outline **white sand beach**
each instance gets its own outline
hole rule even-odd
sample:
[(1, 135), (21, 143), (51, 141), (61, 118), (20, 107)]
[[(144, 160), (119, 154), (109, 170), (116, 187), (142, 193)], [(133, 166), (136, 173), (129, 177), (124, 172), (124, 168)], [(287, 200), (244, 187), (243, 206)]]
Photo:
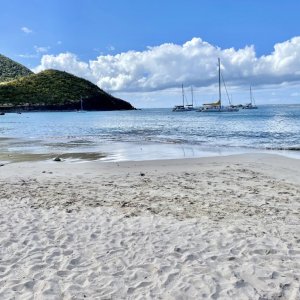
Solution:
[(0, 299), (240, 299), (300, 299), (300, 160), (275, 155), (252, 154), (194, 159), (110, 163), (98, 161), (72, 163), (67, 161), (21, 162), (5, 164), (0, 168)]

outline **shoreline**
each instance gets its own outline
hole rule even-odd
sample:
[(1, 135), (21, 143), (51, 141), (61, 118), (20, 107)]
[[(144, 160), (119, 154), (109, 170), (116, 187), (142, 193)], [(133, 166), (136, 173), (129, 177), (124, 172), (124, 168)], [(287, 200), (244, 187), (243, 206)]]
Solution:
[[(99, 146), (97, 145), (91, 146), (87, 140), (86, 144), (91, 148), (87, 148), (85, 144), (76, 144), (70, 145), (59, 142), (57, 145), (49, 143), (41, 144), (39, 140), (31, 142), (23, 139), (15, 139), (3, 137), (0, 140), (7, 144), (2, 146), (0, 150), (0, 163), (9, 163), (50, 161), (58, 157), (67, 162), (78, 162), (82, 163), (92, 161), (96, 163), (101, 162), (128, 162), (166, 160), (197, 159), (206, 159), (219, 157), (219, 158), (231, 156), (274, 155), (293, 159), (300, 160), (300, 152), (298, 148), (288, 149), (259, 149), (239, 148), (237, 149), (227, 148), (215, 150), (186, 144), (172, 144), (150, 143), (116, 142), (112, 141), (105, 146)], [(28, 152), (17, 148), (25, 145), (32, 148)], [(37, 151), (45, 147), (51, 147), (47, 152), (43, 152)], [(14, 147), (19, 150), (9, 151), (9, 147)]]
[[(3, 166), (9, 165), (9, 167), (20, 164), (30, 164), (33, 168), (35, 165), (42, 166), (42, 165), (57, 168), (59, 170), (64, 168), (63, 164), (68, 164), (68, 168), (73, 168), (77, 171), (84, 166), (93, 168), (93, 166), (109, 166), (109, 169), (114, 169), (121, 166), (128, 168), (137, 166), (154, 168), (166, 165), (168, 168), (176, 166), (186, 167), (186, 169), (201, 165), (222, 163), (226, 164), (235, 163), (255, 163), (259, 168), (259, 164), (264, 162), (268, 165), (274, 164), (274, 167), (284, 167), (288, 166), (296, 171), (300, 166), (300, 159), (287, 155), (275, 153), (257, 152), (239, 153), (219, 155), (214, 155), (199, 157), (191, 157), (163, 159), (115, 160), (106, 159), (105, 153), (87, 152), (65, 152), (62, 154), (49, 153), (45, 154), (25, 153), (1, 153), (0, 155), (0, 161), (6, 156), (13, 157), (13, 161), (5, 163)], [(59, 162), (54, 161), (55, 157), (60, 157), (63, 159)], [(20, 159), (23, 155), (25, 159)], [(264, 170), (261, 166), (259, 170)]]
[(77, 163), (61, 162), (25, 162), (10, 164), (0, 167), (0, 208), (1, 224), (0, 247), (1, 259), (0, 298), (18, 297), (26, 299), (51, 297), (55, 299), (70, 298), (137, 299), (179, 298), (190, 299), (212, 298), (233, 299), (298, 299), (300, 295), (300, 231), (300, 160), (274, 155), (252, 154), (217, 157), (145, 161), (104, 162), (98, 161)]

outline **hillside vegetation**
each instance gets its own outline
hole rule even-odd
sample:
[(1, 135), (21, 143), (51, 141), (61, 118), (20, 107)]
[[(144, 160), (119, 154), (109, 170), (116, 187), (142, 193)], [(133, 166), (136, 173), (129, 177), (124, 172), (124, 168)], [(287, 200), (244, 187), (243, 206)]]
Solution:
[(33, 72), (24, 66), (12, 60), (7, 57), (0, 54), (0, 82), (4, 82), (16, 79), (25, 76), (32, 74), (33, 74)]
[(33, 106), (39, 109), (66, 109), (80, 109), (80, 99), (83, 99), (84, 109), (89, 110), (134, 109), (128, 102), (115, 98), (102, 90), (97, 86), (86, 80), (75, 76), (68, 73), (56, 70), (46, 70), (37, 74), (33, 74), (8, 82), (0, 84), (0, 107), (8, 107), (23, 106), (28, 107)]

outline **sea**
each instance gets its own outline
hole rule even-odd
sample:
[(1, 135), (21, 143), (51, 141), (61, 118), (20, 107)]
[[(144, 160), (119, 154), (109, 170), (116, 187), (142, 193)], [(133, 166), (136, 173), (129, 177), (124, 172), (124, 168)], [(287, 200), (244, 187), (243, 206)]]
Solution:
[(8, 113), (0, 117), (0, 153), (11, 154), (33, 155), (48, 154), (53, 157), (65, 154), (70, 154), (68, 159), (80, 162), (84, 156), (75, 154), (92, 154), (85, 157), (94, 157), (103, 161), (112, 161), (169, 159), (219, 156), (246, 153), (274, 153), (300, 159), (300, 105), (260, 105), (258, 109), (250, 110), (241, 109), (237, 112), (211, 113), (203, 113), (194, 111), (184, 112), (172, 112), (172, 108), (148, 109), (125, 111), (71, 112), (31, 112), (19, 114), (13, 113)]

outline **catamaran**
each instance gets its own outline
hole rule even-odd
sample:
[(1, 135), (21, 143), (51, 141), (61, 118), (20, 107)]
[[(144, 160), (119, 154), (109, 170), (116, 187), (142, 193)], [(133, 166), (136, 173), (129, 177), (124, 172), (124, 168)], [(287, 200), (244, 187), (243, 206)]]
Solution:
[(196, 109), (194, 106), (194, 99), (193, 92), (193, 88), (191, 85), (191, 104), (187, 104), (186, 107), (187, 110), (191, 111), (195, 111)]
[[(175, 112), (191, 111), (195, 111), (197, 109), (194, 106), (193, 87), (191, 87), (191, 104), (188, 104), (187, 101), (184, 90), (183, 85), (182, 83), (182, 98), (183, 104), (181, 105), (177, 105), (171, 110)], [(185, 106), (185, 99), (187, 104)]]
[(174, 112), (183, 112), (188, 111), (191, 109), (187, 109), (189, 108), (185, 106), (185, 97), (183, 85), (182, 83), (182, 101), (183, 101), (182, 105), (178, 105), (174, 106), (175, 107), (171, 110)]
[(255, 103), (252, 93), (252, 89), (250, 85), (250, 103), (247, 104), (242, 107), (244, 109), (257, 109), (257, 105), (256, 107)]
[(219, 90), (219, 100), (217, 101), (216, 102), (203, 104), (203, 106), (198, 109), (197, 112), (235, 112), (239, 111), (239, 109), (231, 105), (232, 106), (222, 106), (221, 83), (221, 73), (220, 62), (220, 58), (218, 58), (218, 64)]

